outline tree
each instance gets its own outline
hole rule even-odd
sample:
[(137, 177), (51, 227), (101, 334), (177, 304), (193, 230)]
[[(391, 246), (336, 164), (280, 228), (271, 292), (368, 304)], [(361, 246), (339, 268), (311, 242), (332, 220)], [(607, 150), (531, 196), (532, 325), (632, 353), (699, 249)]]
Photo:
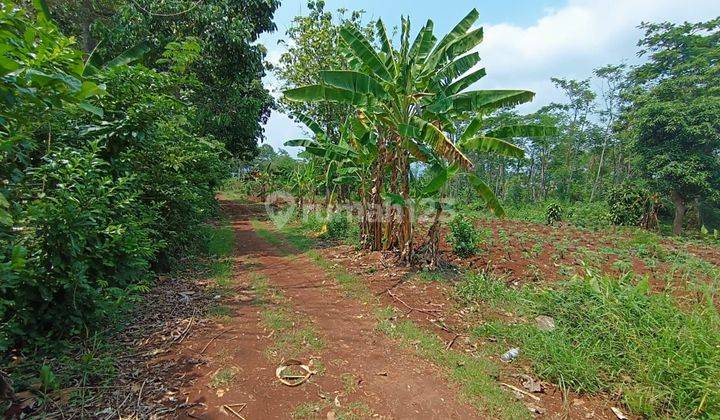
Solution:
[[(429, 165), (436, 174), (428, 185), (423, 188), (426, 196), (438, 196), (450, 177), (461, 169), (470, 173), (474, 166), (461, 149), (521, 156), (523, 151), (505, 140), (542, 130), (537, 127), (513, 126), (483, 133), (483, 117), (498, 109), (530, 101), (535, 94), (521, 90), (465, 90), (485, 75), (485, 70), (476, 67), (480, 60), (479, 54), (471, 51), (483, 40), (483, 28), (470, 29), (480, 14), (473, 10), (446, 35), (438, 41), (433, 32), (433, 22), (429, 20), (410, 44), (410, 21), (402, 18), (399, 49), (393, 44), (382, 21), (376, 23), (379, 50), (356, 28), (345, 26), (339, 30), (348, 53), (352, 55), (352, 70), (322, 70), (319, 75), (321, 82), (284, 91), (286, 100), (306, 102), (336, 102), (352, 105), (361, 121), (375, 134), (377, 154), (372, 165), (372, 178), (368, 201), (373, 213), (365, 244), (370, 249), (397, 249), (401, 263), (414, 264), (413, 222), (411, 216), (410, 163), (416, 161)], [(469, 173), (471, 185), (493, 210), (502, 215), (502, 208), (492, 191), (479, 177)], [(429, 235), (430, 266), (438, 264), (437, 241), (437, 224), (442, 207), (436, 203), (436, 216)], [(455, 130), (454, 118), (471, 113), (475, 116), (455, 144), (448, 135)], [(393, 204), (387, 219), (382, 217), (383, 197)]]
[(720, 64), (720, 18), (708, 22), (677, 24), (666, 23), (641, 25), (646, 32), (639, 44), (642, 48), (640, 54), (648, 57), (648, 62), (635, 69), (630, 75), (631, 79), (637, 86), (631, 94), (629, 107), (625, 115), (627, 126), (635, 135), (634, 151), (638, 154), (640, 169), (658, 191), (665, 193), (674, 202), (675, 212), (673, 224), (673, 234), (681, 234), (688, 204), (695, 199), (717, 197), (720, 183)]
[[(370, 36), (373, 34), (371, 26), (364, 26), (362, 22), (363, 11), (354, 11), (347, 15), (347, 10), (339, 9), (335, 15), (331, 12), (324, 9), (325, 2), (309, 0), (307, 4), (309, 11), (308, 16), (296, 16), (286, 33), (288, 39), (281, 41), (287, 48), (272, 71), (282, 82), (281, 88), (285, 90), (305, 85), (320, 83), (320, 71), (326, 69), (347, 70), (351, 68), (349, 55), (339, 53), (342, 49), (342, 40), (339, 29), (344, 26), (350, 26)], [(339, 140), (341, 127), (352, 110), (352, 105), (335, 102), (305, 102), (289, 101), (282, 97), (279, 102), (283, 110), (292, 116), (303, 115), (317, 122), (327, 137), (336, 144)]]
[(602, 125), (602, 145), (597, 169), (589, 201), (593, 201), (600, 185), (602, 173), (608, 147), (612, 147), (615, 142), (613, 136), (613, 129), (619, 113), (622, 100), (622, 94), (626, 77), (626, 65), (608, 65), (594, 70), (594, 75), (602, 80), (602, 91), (601, 95), (603, 103), (603, 107), (599, 114)]
[(272, 17), (279, 4), (278, 0), (212, 0), (208, 1), (174, 0), (159, 2), (148, 0), (134, 0), (118, 4), (115, 14), (106, 19), (98, 20), (91, 25), (93, 38), (102, 40), (93, 53), (94, 58), (103, 61), (139, 44), (146, 44), (151, 48), (145, 58), (145, 63), (161, 70), (168, 68), (161, 59), (166, 45), (173, 42), (183, 42), (189, 38), (199, 42), (202, 58), (188, 67), (187, 71), (194, 74), (199, 83), (191, 92), (190, 100), (199, 107), (196, 124), (205, 135), (211, 135), (224, 143), (227, 149), (237, 157), (247, 159), (255, 155), (257, 143), (263, 136), (262, 124), (268, 119), (273, 100), (260, 81), (265, 73), (262, 61), (266, 52), (264, 46), (254, 44), (260, 34), (275, 29)]

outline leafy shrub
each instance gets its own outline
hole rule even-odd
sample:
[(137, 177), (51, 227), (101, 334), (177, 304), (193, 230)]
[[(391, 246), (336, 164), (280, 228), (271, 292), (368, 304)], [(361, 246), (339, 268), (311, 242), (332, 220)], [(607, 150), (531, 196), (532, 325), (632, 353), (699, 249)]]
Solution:
[(321, 236), (325, 239), (335, 240), (339, 240), (348, 238), (351, 231), (351, 225), (349, 217), (343, 212), (338, 213), (333, 213), (326, 224), (326, 229)]
[(610, 220), (608, 210), (606, 204), (603, 202), (596, 202), (590, 203), (580, 202), (576, 204), (568, 207), (567, 215), (566, 219), (575, 226), (582, 228), (596, 230), (606, 228), (610, 226)]
[(563, 210), (559, 203), (552, 203), (547, 206), (546, 212), (546, 223), (551, 226), (563, 220)]
[(0, 78), (2, 117), (0, 121), (0, 270), (0, 351), (38, 347), (48, 351), (70, 336), (92, 333), (93, 328), (112, 315), (139, 292), (146, 291), (155, 271), (169, 268), (171, 262), (199, 249), (200, 225), (218, 209), (213, 194), (227, 171), (227, 153), (220, 142), (197, 134), (196, 109), (186, 104), (195, 80), (182, 75), (135, 66), (119, 65), (83, 72), (82, 53), (38, 10), (35, 18), (9, 3), (0, 4), (1, 39), (8, 48), (3, 53), (3, 69), (10, 68), (14, 75)]
[(607, 201), (609, 208), (609, 216), (612, 224), (622, 226), (640, 226), (642, 221), (645, 210), (646, 201), (649, 195), (649, 191), (633, 183), (626, 183), (615, 187), (610, 190), (607, 196)]
[(99, 158), (97, 144), (92, 144), (86, 149), (63, 148), (47, 156), (46, 163), (32, 170), (31, 178), (44, 186), (44, 197), (28, 204), (19, 215), (18, 220), (30, 234), (19, 237), (15, 245), (27, 250), (22, 264), (24, 271), (22, 276), (14, 276), (4, 281), (0, 289), (0, 316), (6, 323), (0, 336), (0, 348), (8, 348), (17, 338), (27, 342), (41, 342), (56, 335), (77, 334), (85, 327), (98, 321), (115, 306), (124, 303), (133, 292), (144, 290), (150, 275), (150, 263), (157, 247), (152, 238), (156, 235), (150, 224), (156, 216), (153, 210), (142, 205), (136, 179), (129, 177), (114, 179), (109, 174), (109, 164)]
[(456, 215), (450, 223), (450, 235), (448, 236), (448, 240), (453, 247), (453, 251), (459, 256), (466, 257), (476, 254), (479, 241), (479, 235), (477, 230), (471, 221), (460, 215)]

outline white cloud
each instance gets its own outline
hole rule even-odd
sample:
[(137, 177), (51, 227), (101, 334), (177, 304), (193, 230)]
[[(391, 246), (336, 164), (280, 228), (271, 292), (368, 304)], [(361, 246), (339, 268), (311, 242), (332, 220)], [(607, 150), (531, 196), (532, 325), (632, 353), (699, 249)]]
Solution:
[(565, 7), (549, 11), (532, 26), (524, 27), (507, 24), (485, 25), (485, 40), (479, 49), (483, 66), (487, 67), (488, 75), (478, 86), (490, 88), (522, 88), (534, 90), (537, 94), (534, 105), (526, 106), (525, 110), (533, 109), (560, 98), (550, 81), (550, 77), (585, 78), (590, 76), (593, 69), (604, 65), (636, 60), (637, 42), (643, 32), (636, 27), (643, 21), (655, 22), (668, 20), (674, 22), (708, 20), (720, 15), (720, 0), (570, 0)]

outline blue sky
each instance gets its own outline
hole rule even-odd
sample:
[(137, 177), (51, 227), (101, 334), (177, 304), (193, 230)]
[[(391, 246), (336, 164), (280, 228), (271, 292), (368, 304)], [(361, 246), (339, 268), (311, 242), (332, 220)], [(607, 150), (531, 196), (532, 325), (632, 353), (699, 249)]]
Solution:
[[(398, 25), (401, 15), (410, 16), (413, 27), (417, 29), (429, 18), (434, 21), (436, 34), (442, 35), (474, 7), (480, 11), (479, 25), (485, 28), (485, 40), (478, 50), (482, 59), (481, 65), (487, 69), (488, 75), (478, 83), (477, 88), (519, 88), (533, 90), (537, 95), (534, 102), (518, 109), (522, 112), (530, 112), (548, 103), (562, 101), (562, 97), (549, 81), (551, 77), (584, 79), (590, 76), (593, 69), (608, 64), (637, 63), (636, 44), (642, 33), (636, 27), (643, 21), (671, 21), (675, 22), (707, 20), (720, 16), (720, 0), (443, 0), (360, 0), (348, 1), (326, 0), (326, 9), (333, 10), (341, 7), (353, 10), (365, 10), (367, 19), (382, 18), (388, 27)], [(278, 30), (271, 34), (264, 34), (259, 41), (268, 47), (268, 61), (275, 62), (284, 49), (276, 42), (283, 37), (294, 16), (307, 13), (306, 0), (285, 0), (274, 16)], [(288, 139), (304, 137), (304, 129), (276, 110), (265, 127), (266, 142), (277, 149)], [(263, 80), (274, 95), (278, 95), (277, 82), (271, 74)], [(288, 150), (294, 155), (296, 150)]]

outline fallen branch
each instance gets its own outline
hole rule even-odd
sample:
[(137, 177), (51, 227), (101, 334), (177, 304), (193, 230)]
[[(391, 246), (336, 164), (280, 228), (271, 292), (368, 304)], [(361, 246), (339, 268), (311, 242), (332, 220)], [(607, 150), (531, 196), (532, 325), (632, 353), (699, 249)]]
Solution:
[(514, 391), (526, 396), (530, 397), (536, 401), (540, 401), (542, 400), (538, 397), (528, 392), (509, 384), (501, 382), (501, 386), (502, 385)]
[(177, 341), (178, 343), (182, 343), (187, 334), (195, 320), (195, 315), (193, 314), (186, 328), (181, 335), (176, 338), (173, 342), (173, 343)]
[(445, 349), (448, 350), (450, 350), (452, 346), (460, 335), (461, 334), (455, 334), (455, 335), (448, 343)]
[(210, 339), (210, 340), (204, 347), (200, 353), (200, 355), (203, 355), (205, 352), (214, 341), (226, 332), (231, 331), (233, 330), (231, 329), (229, 330), (223, 330), (218, 334)]
[(388, 288), (380, 292), (375, 294), (375, 296), (380, 296), (390, 291), (405, 281), (405, 278), (403, 277), (398, 281)]
[[(238, 404), (230, 404), (224, 405), (221, 407), (225, 410), (229, 411), (238, 418), (244, 420), (246, 419), (241, 415), (238, 413), (240, 412), (245, 408), (247, 404), (245, 403), (240, 403)], [(233, 406), (234, 407), (239, 407), (239, 411), (234, 410)]]
[(435, 315), (439, 312), (442, 312), (442, 310), (436, 309), (430, 309), (416, 308), (409, 305), (397, 296), (398, 295), (393, 294), (391, 290), (386, 291), (392, 298), (400, 303), (404, 306), (412, 311), (415, 311), (423, 313), (430, 315)]

